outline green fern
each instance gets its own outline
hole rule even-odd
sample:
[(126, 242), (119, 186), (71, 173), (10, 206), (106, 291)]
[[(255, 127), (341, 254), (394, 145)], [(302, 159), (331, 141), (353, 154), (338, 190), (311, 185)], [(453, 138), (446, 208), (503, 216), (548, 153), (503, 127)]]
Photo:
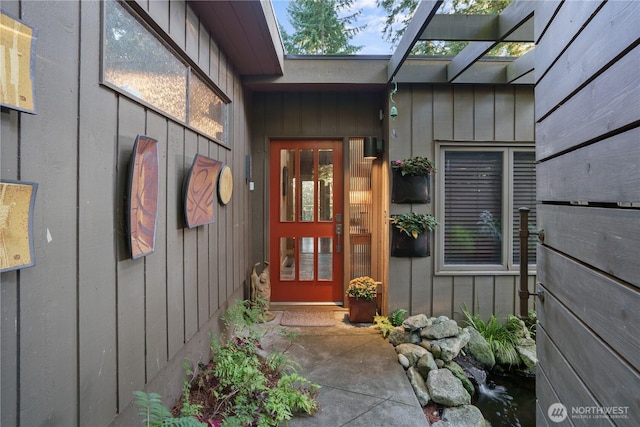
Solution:
[(397, 327), (402, 325), (405, 319), (405, 315), (408, 311), (402, 308), (399, 308), (392, 312), (390, 316), (389, 315), (389, 319), (391, 323), (394, 327)]
[(143, 418), (142, 422), (144, 426), (149, 427), (206, 427), (206, 424), (202, 423), (193, 417), (184, 417), (174, 418), (168, 408), (162, 402), (161, 396), (156, 393), (146, 393), (142, 391), (134, 391), (135, 403), (138, 407), (138, 415)]

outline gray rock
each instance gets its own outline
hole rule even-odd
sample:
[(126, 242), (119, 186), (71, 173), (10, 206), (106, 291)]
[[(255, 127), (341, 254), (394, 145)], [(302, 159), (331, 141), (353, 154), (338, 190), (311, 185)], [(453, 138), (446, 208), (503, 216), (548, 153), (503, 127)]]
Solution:
[(390, 333), (389, 338), (389, 342), (394, 346), (404, 343), (409, 343), (416, 344), (420, 343), (421, 339), (419, 334), (410, 332), (406, 330), (401, 326), (400, 326), (393, 329)]
[(444, 364), (444, 368), (450, 370), (454, 375), (457, 378), (461, 381), (466, 391), (472, 396), (473, 396), (475, 392), (475, 388), (473, 384), (464, 371), (462, 367), (455, 362), (451, 361)]
[(486, 340), (475, 328), (467, 327), (466, 329), (470, 337), (469, 341), (466, 347), (468, 353), (474, 357), (484, 368), (488, 370), (492, 369), (495, 364), (495, 357), (488, 342)]
[(476, 407), (472, 405), (461, 405), (463, 406), (445, 408), (443, 412), (443, 418), (450, 426), (461, 427), (485, 427), (487, 424), (480, 410)]
[(418, 361), (424, 354), (428, 353), (428, 351), (422, 347), (417, 345), (408, 343), (399, 344), (399, 345), (395, 347), (397, 354), (401, 354), (405, 356), (408, 360), (411, 366), (415, 366)]
[[(433, 354), (434, 358), (439, 359), (441, 354), (441, 349), (439, 345), (431, 342), (429, 342), (429, 346), (431, 349), (431, 353)], [(425, 345), (421, 345), (424, 347), (425, 347)]]
[(402, 354), (398, 354), (398, 360), (399, 362), (403, 367), (406, 371), (411, 365), (410, 362), (406, 356)]
[(418, 344), (422, 347), (429, 351), (431, 351), (431, 343), (429, 341), (425, 340), (420, 340), (422, 341)]
[(444, 368), (445, 362), (443, 360), (439, 359), (435, 359), (436, 365), (439, 369), (440, 369)]
[(416, 368), (425, 379), (428, 377), (428, 373), (432, 370), (439, 369), (431, 353), (427, 353), (420, 358), (416, 364)]
[(431, 322), (427, 316), (423, 314), (419, 314), (417, 315), (409, 317), (403, 321), (402, 325), (406, 330), (413, 331), (419, 330), (430, 325)]
[(410, 367), (407, 371), (407, 375), (411, 384), (415, 394), (419, 402), (422, 407), (426, 406), (430, 400), (430, 396), (427, 387), (423, 378), (420, 374), (414, 367)]
[(421, 337), (429, 339), (439, 339), (457, 336), (459, 334), (460, 330), (455, 320), (447, 320), (447, 321), (436, 323), (424, 328), (421, 332)]
[[(469, 332), (463, 328), (458, 336), (431, 341), (432, 351), (435, 357), (441, 359), (446, 362), (453, 360), (459, 353), (462, 348), (468, 344), (470, 337)], [(439, 356), (436, 356), (436, 352), (433, 350), (436, 346), (440, 348), (440, 352)]]
[(439, 316), (432, 322), (435, 323), (439, 323), (448, 321), (450, 319), (446, 316)]
[(526, 366), (527, 370), (535, 372), (536, 366), (537, 365), (536, 346), (535, 344), (531, 345), (520, 345), (516, 347), (521, 360), (524, 364)]
[(453, 375), (449, 369), (439, 369), (429, 372), (426, 384), (432, 400), (437, 403), (447, 406), (454, 406), (469, 405), (471, 402), (471, 397), (462, 384), (460, 380)]

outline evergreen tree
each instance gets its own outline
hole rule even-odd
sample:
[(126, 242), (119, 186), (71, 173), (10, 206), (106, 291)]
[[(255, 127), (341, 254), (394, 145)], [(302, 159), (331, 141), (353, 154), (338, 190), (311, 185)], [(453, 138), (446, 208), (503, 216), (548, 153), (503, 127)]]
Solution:
[(287, 12), (295, 33), (290, 35), (281, 26), (281, 32), (286, 53), (293, 54), (326, 55), (335, 54), (344, 55), (357, 53), (363, 46), (354, 46), (350, 44), (351, 39), (366, 26), (352, 26), (362, 11), (353, 12), (342, 17), (338, 16), (341, 11), (345, 11), (351, 8), (355, 0), (292, 0), (287, 7)]
[[(419, 0), (376, 0), (378, 7), (382, 7), (387, 13), (383, 35), (386, 40), (396, 45), (404, 34), (409, 23), (419, 3)], [(443, 9), (458, 14), (498, 14), (508, 6), (512, 0), (446, 0)], [(425, 41), (416, 44), (411, 53), (415, 55), (456, 55), (465, 48), (468, 42), (454, 41)], [(488, 52), (488, 56), (519, 56), (531, 49), (531, 44), (525, 43), (501, 43)]]

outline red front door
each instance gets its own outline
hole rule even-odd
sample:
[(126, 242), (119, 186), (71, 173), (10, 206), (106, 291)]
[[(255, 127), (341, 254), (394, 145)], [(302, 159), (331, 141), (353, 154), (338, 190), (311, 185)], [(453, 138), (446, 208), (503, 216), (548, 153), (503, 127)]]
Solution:
[(343, 302), (343, 255), (342, 240), (343, 226), (343, 179), (342, 140), (305, 140), (301, 141), (272, 141), (270, 151), (270, 260), (272, 294), (271, 302)]

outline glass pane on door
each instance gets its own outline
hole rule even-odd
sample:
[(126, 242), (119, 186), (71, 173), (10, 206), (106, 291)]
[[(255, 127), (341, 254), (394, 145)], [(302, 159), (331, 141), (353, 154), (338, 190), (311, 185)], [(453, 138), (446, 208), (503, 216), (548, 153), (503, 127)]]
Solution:
[(281, 197), (280, 202), (280, 220), (289, 222), (295, 220), (296, 205), (295, 200), (295, 181), (296, 171), (295, 150), (289, 149), (282, 149), (280, 152), (281, 171), (280, 176)]
[(333, 254), (333, 237), (320, 237), (318, 240), (318, 278), (321, 280), (333, 280), (333, 264), (332, 260)]
[(300, 240), (299, 257), (300, 269), (299, 280), (313, 280), (315, 276), (314, 266), (315, 252), (314, 241), (313, 237), (302, 237)]
[(315, 199), (314, 195), (315, 191), (314, 174), (314, 150), (300, 150), (300, 177), (301, 185), (300, 198), (301, 214), (300, 221), (307, 222), (313, 222), (315, 218)]
[(333, 150), (329, 149), (321, 149), (319, 152), (319, 178), (318, 183), (319, 187), (318, 194), (318, 217), (320, 221), (333, 221)]

